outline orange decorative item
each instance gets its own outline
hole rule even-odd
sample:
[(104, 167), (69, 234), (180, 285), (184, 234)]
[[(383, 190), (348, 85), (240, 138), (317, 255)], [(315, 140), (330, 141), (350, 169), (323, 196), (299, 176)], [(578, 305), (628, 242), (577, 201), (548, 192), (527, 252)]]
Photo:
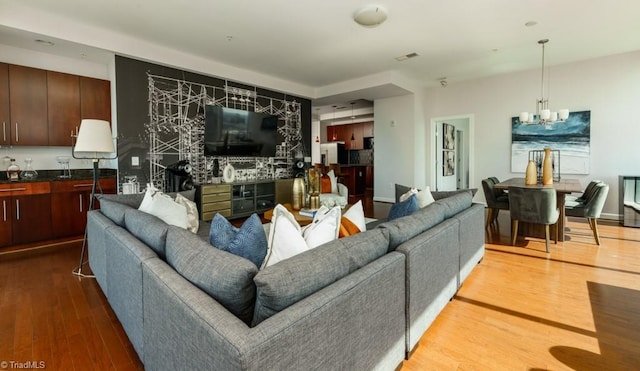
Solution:
[(526, 170), (525, 185), (536, 185), (537, 183), (537, 170), (535, 162), (532, 160), (530, 160), (527, 165)]
[(551, 148), (544, 148), (544, 156), (542, 173), (543, 185), (553, 185), (553, 168), (551, 154)]
[(323, 174), (321, 178), (321, 193), (332, 193), (331, 181), (330, 177), (326, 174)]

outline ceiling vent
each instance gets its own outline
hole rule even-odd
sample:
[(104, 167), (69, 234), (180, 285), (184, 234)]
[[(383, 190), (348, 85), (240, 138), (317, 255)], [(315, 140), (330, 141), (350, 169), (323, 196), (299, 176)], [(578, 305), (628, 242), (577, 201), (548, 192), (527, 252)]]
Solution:
[(405, 55), (399, 56), (395, 58), (398, 61), (403, 61), (419, 56), (418, 54), (414, 52), (415, 53), (410, 53)]

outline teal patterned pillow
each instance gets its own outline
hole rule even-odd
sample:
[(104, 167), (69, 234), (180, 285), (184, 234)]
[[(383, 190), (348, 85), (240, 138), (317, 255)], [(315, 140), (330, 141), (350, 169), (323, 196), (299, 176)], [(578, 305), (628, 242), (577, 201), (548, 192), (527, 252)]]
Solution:
[(235, 227), (224, 217), (217, 213), (211, 222), (210, 235), (210, 243), (215, 247), (219, 249), (247, 259), (253, 262), (257, 267), (261, 266), (267, 252), (267, 239), (259, 216), (254, 213), (246, 220), (240, 228)]
[(393, 204), (389, 212), (388, 221), (409, 215), (418, 210), (419, 206), (417, 200), (416, 194), (412, 194), (411, 196), (404, 201)]

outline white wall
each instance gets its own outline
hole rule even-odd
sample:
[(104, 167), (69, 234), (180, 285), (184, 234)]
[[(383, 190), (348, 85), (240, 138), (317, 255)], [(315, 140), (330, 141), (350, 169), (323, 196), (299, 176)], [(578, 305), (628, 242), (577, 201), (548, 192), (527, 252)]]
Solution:
[[(376, 138), (374, 160), (375, 175), (374, 180), (374, 199), (379, 201), (394, 202), (395, 198), (394, 184), (414, 184), (414, 166), (415, 162), (422, 163), (422, 159), (415, 156), (415, 131), (416, 127), (414, 110), (415, 102), (415, 95), (406, 95), (404, 96), (374, 100), (374, 137)], [(420, 141), (424, 143), (424, 135)]]
[[(640, 151), (637, 146), (640, 135), (640, 116), (635, 113), (640, 100), (640, 51), (618, 55), (550, 68), (550, 106), (555, 109), (567, 108), (572, 111), (591, 110), (591, 172), (587, 175), (567, 175), (566, 177), (576, 178), (585, 186), (592, 179), (600, 179), (610, 184), (610, 192), (604, 208), (604, 217), (618, 218), (618, 175), (640, 175)], [(524, 168), (518, 173), (510, 172), (511, 144), (510, 119), (522, 110), (535, 110), (535, 101), (539, 94), (540, 69), (454, 84), (444, 88), (434, 88), (426, 91), (425, 104), (427, 117), (444, 117), (470, 113), (474, 115), (473, 151), (476, 155), (470, 159), (475, 170), (470, 179), (470, 187), (481, 188), (481, 179), (494, 175), (500, 179), (524, 175)], [(395, 155), (396, 151), (404, 153), (404, 142), (394, 139), (389, 145), (383, 145), (385, 136), (376, 141), (376, 158)], [(485, 201), (481, 191), (476, 194), (476, 200)], [(376, 108), (376, 117), (385, 113)]]

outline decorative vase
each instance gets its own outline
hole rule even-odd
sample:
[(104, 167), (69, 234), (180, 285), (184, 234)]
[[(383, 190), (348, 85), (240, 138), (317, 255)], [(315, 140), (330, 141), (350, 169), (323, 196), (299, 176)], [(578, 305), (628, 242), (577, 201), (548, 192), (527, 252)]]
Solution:
[(305, 187), (304, 178), (294, 178), (292, 192), (292, 206), (294, 210), (299, 210), (304, 207), (304, 203), (306, 196), (306, 192)]
[(314, 194), (319, 194), (320, 192), (320, 175), (317, 169), (313, 168), (309, 168), (308, 172), (309, 194), (313, 195)]
[(26, 166), (25, 170), (23, 170), (20, 174), (20, 178), (24, 180), (32, 180), (36, 179), (38, 175), (37, 171), (32, 168), (32, 159), (30, 158), (26, 158), (25, 160)]
[(536, 164), (533, 160), (529, 160), (528, 164), (526, 168), (525, 183), (525, 185), (536, 185), (537, 183), (537, 168)]
[(553, 185), (553, 168), (551, 152), (551, 148), (545, 148), (544, 153), (542, 181), (543, 185)]

